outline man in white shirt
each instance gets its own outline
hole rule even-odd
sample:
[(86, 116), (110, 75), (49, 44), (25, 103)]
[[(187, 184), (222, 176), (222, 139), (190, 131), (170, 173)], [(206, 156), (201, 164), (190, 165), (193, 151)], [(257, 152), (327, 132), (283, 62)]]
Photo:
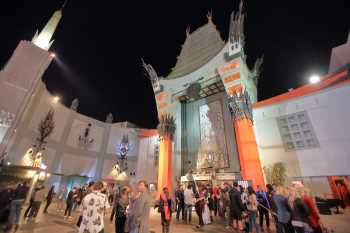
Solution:
[(110, 207), (107, 196), (100, 191), (103, 189), (103, 183), (99, 181), (95, 183), (93, 187), (93, 191), (85, 196), (82, 202), (82, 206), (83, 210), (82, 215), (82, 219), (79, 230), (79, 233), (104, 233), (104, 220), (103, 220), (106, 209)]
[[(184, 192), (184, 198), (185, 208), (185, 212), (184, 217), (186, 222), (190, 223), (191, 221), (192, 214), (192, 210), (194, 203), (194, 194), (192, 188), (193, 187), (189, 184), (187, 188)], [(188, 215), (188, 220), (187, 218)]]

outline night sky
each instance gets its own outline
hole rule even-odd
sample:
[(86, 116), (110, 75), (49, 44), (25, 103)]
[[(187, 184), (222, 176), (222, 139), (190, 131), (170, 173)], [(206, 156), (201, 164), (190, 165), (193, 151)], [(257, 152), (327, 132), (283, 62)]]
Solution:
[[(72, 100), (77, 97), (80, 101), (79, 112), (104, 121), (107, 113), (112, 112), (116, 121), (130, 121), (142, 127), (151, 128), (157, 125), (156, 108), (151, 83), (145, 78), (141, 63), (141, 57), (153, 65), (160, 76), (166, 76), (174, 65), (184, 40), (187, 26), (193, 30), (207, 22), (206, 14), (211, 9), (213, 13), (213, 19), (223, 39), (227, 40), (230, 14), (233, 9), (238, 10), (238, 1), (226, 0), (178, 1), (101, 1), (88, 1), (70, 0), (63, 13), (63, 17), (54, 37), (55, 41), (51, 49), (57, 54), (59, 60), (52, 63), (43, 78), (52, 94), (61, 96), (63, 103), (69, 106)], [(247, 17), (245, 32), (247, 42), (245, 48), (248, 59), (248, 64), (251, 68), (256, 58), (263, 54), (265, 58), (262, 76), (259, 83), (259, 99), (263, 100), (304, 84), (312, 73), (327, 74), (331, 48), (345, 43), (350, 27), (350, 0), (323, 1), (318, 0), (272, 1), (246, 1)], [(63, 3), (59, 0), (38, 0), (34, 1), (22, 0), (2, 1), (0, 13), (1, 42), (0, 47), (0, 67), (4, 65), (21, 39), (31, 40), (37, 29), (42, 29), (55, 10)]]

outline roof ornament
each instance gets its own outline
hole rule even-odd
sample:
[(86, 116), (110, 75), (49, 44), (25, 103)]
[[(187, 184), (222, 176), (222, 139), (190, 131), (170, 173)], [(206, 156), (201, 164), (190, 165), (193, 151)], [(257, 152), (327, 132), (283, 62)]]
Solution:
[(256, 86), (257, 86), (258, 82), (259, 77), (260, 78), (262, 70), (262, 66), (264, 59), (264, 55), (262, 55), (262, 56), (258, 58), (255, 62), (252, 72), (253, 76), (252, 77)]
[(142, 58), (141, 57), (142, 63), (142, 65), (146, 72), (146, 77), (148, 77), (151, 81), (153, 89), (155, 93), (159, 92), (161, 89), (158, 76), (154, 68), (150, 64), (146, 64)]
[(68, 0), (65, 0), (61, 8), (62, 12), (64, 9), (67, 4)]
[(239, 10), (236, 15), (232, 11), (230, 22), (230, 30), (229, 39), (231, 43), (237, 42), (241, 41), (243, 47), (244, 37), (244, 22), (245, 18), (244, 5), (244, 0), (241, 0), (240, 3)]
[(212, 23), (212, 10), (208, 11), (207, 15), (208, 23)]
[(72, 101), (70, 108), (71, 110), (76, 111), (78, 110), (79, 102), (79, 100), (80, 99), (76, 98)]
[(107, 123), (111, 123), (109, 124), (113, 123), (114, 118), (112, 113), (109, 113), (106, 117), (106, 118), (105, 122)]
[(190, 34), (190, 30), (191, 30), (190, 26), (187, 26), (186, 31), (186, 36), (188, 37)]

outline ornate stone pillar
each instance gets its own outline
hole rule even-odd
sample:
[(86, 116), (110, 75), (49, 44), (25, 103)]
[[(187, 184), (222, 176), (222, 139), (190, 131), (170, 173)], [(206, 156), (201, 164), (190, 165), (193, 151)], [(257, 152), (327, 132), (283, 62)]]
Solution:
[(255, 189), (258, 185), (265, 188), (265, 182), (260, 159), (253, 126), (253, 121), (252, 108), (250, 99), (249, 94), (241, 89), (237, 89), (234, 93), (229, 99), (229, 105), (232, 115), (233, 124), (235, 131), (241, 169), (241, 174), (244, 180), (251, 180)]
[(173, 152), (173, 137), (176, 129), (175, 122), (175, 118), (169, 114), (165, 114), (160, 117), (160, 122), (158, 126), (158, 130), (160, 139), (159, 155), (158, 178), (158, 193), (160, 193), (164, 187), (168, 187), (170, 194), (173, 190), (172, 184), (173, 174), (172, 160)]

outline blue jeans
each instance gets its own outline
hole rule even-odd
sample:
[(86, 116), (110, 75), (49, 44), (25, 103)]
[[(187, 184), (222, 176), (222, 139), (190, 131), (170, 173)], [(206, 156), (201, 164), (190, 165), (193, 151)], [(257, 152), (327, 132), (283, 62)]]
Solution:
[(18, 200), (12, 200), (11, 204), (10, 213), (10, 217), (12, 225), (13, 223), (18, 224), (20, 219), (20, 213), (22, 205), (24, 202), (24, 200), (22, 199)]
[(253, 226), (255, 227), (256, 231), (256, 233), (260, 233), (260, 228), (256, 221), (257, 214), (256, 211), (250, 211), (249, 209), (248, 213), (249, 227), (249, 232), (252, 232)]
[[(193, 205), (191, 205), (185, 204), (185, 209), (184, 213), (185, 221), (191, 222), (192, 215), (192, 211)], [(188, 215), (188, 220), (187, 218)]]

